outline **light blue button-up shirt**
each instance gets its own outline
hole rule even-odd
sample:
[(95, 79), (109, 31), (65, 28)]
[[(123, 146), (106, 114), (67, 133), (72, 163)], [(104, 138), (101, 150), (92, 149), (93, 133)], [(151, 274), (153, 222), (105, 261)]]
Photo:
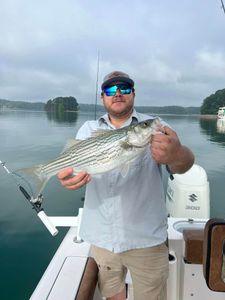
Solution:
[[(80, 231), (80, 235), (83, 240), (99, 247), (101, 247), (117, 253), (132, 249), (148, 247), (154, 246), (163, 243), (167, 237), (167, 216), (165, 202), (165, 197), (161, 175), (161, 166), (152, 159), (149, 147), (146, 151), (130, 163), (129, 170), (126, 176), (122, 175), (119, 168), (99, 175), (93, 176), (91, 182), (87, 184), (85, 198), (84, 207)], [(76, 139), (85, 139), (91, 136), (92, 132), (98, 129), (115, 129), (106, 114), (96, 121), (88, 121), (79, 129)], [(142, 121), (153, 117), (134, 111), (132, 115), (123, 126), (127, 126), (134, 122)]]

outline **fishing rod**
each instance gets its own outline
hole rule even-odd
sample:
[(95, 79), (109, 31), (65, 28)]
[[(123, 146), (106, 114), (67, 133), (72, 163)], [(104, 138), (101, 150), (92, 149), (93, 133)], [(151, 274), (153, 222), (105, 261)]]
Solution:
[(18, 188), (23, 195), (26, 199), (31, 204), (32, 208), (36, 211), (37, 215), (49, 231), (54, 237), (58, 232), (58, 231), (49, 218), (45, 213), (43, 208), (42, 207), (43, 197), (40, 193), (37, 198), (33, 198), (27, 191), (19, 182), (17, 176), (21, 179), (24, 179), (15, 173), (10, 171), (7, 167), (5, 162), (2, 162), (0, 159), (0, 164), (8, 175), (10, 175), (13, 179)]
[(98, 49), (97, 63), (97, 67), (96, 82), (96, 87), (95, 102), (95, 114), (94, 118), (96, 121), (97, 115), (97, 107), (98, 91), (98, 85), (99, 71), (99, 67), (100, 53)]
[(224, 14), (225, 12), (225, 7), (223, 1), (224, 0), (221, 0), (221, 3)]

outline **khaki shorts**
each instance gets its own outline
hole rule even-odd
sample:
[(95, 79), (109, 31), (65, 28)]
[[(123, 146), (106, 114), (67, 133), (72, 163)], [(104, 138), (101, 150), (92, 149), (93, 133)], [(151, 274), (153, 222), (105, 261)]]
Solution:
[(99, 287), (103, 297), (110, 297), (116, 295), (124, 289), (125, 285), (125, 279), (128, 268), (132, 279), (134, 294), (134, 300), (166, 300), (166, 283), (168, 275), (169, 260), (168, 259), (168, 249), (165, 243), (164, 243), (157, 246), (139, 249), (135, 249), (120, 253), (114, 253), (104, 249), (92, 245), (92, 255), (98, 264), (99, 272)]

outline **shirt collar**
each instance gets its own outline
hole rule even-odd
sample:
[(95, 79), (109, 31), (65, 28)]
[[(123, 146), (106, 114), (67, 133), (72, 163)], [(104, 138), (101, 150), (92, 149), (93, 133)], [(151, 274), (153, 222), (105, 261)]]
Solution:
[[(126, 120), (122, 127), (124, 127), (138, 122), (139, 120), (138, 114), (134, 108), (133, 111), (131, 115), (128, 120)], [(112, 128), (115, 129), (115, 128), (111, 123), (108, 115), (107, 113), (105, 114), (98, 119), (98, 120), (100, 127), (103, 123)]]

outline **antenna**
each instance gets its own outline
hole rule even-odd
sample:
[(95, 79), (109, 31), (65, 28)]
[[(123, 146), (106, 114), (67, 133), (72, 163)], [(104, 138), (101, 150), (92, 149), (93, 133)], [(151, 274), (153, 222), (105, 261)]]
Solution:
[(224, 0), (221, 0), (222, 10), (223, 8), (224, 14), (225, 12), (225, 7), (223, 1)]
[(100, 53), (98, 49), (97, 63), (97, 67), (96, 82), (96, 88), (95, 103), (95, 114), (94, 118), (96, 121), (97, 115), (97, 106), (98, 90), (98, 83), (99, 71), (99, 67)]

